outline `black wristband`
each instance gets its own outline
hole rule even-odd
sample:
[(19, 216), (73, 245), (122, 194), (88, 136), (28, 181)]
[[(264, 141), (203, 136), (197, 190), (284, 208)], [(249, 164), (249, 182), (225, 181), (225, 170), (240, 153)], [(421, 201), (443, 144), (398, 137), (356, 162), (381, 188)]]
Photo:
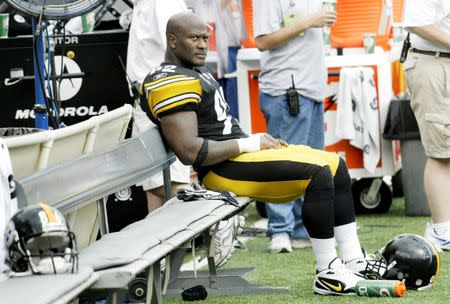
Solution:
[(196, 168), (201, 167), (206, 158), (208, 154), (208, 140), (204, 139), (203, 143), (193, 164), (194, 168)]

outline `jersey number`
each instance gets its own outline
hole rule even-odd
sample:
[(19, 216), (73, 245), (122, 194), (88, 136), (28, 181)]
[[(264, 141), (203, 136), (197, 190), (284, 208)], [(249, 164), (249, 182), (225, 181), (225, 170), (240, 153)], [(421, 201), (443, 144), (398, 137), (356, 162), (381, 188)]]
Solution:
[(156, 72), (174, 73), (175, 73), (176, 66), (174, 65), (166, 65), (164, 66), (159, 66), (155, 68), (151, 71), (151, 75), (152, 74)]
[(231, 132), (232, 125), (231, 120), (231, 118), (227, 113), (228, 104), (226, 102), (224, 97), (223, 88), (221, 87), (215, 91), (215, 97), (214, 95), (215, 103), (215, 109), (217, 116), (218, 121), (223, 121), (224, 125), (224, 128), (222, 132), (223, 135), (230, 134)]

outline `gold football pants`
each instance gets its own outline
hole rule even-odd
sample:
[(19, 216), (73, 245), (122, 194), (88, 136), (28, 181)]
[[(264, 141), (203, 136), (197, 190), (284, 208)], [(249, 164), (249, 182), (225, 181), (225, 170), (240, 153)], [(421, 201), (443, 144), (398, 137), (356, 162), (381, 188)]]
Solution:
[(225, 190), (230, 191), (239, 196), (248, 196), (260, 201), (276, 203), (284, 203), (292, 201), (304, 195), (307, 188), (312, 178), (322, 167), (329, 166), (332, 174), (334, 176), (339, 164), (339, 156), (335, 153), (310, 148), (302, 145), (291, 145), (278, 149), (268, 149), (250, 153), (243, 153), (224, 162), (210, 167), (211, 170), (206, 174), (203, 180), (203, 184), (207, 189), (214, 190)]

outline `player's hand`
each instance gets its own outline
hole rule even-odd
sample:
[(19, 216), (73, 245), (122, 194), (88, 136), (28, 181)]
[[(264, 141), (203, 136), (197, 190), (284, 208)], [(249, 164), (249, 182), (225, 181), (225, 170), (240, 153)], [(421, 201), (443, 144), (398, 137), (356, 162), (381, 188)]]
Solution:
[(262, 133), (261, 136), (260, 140), (261, 150), (266, 149), (271, 149), (273, 148), (278, 149), (284, 146), (285, 147), (289, 146), (288, 145), (286, 142), (280, 139), (277, 139), (266, 133)]

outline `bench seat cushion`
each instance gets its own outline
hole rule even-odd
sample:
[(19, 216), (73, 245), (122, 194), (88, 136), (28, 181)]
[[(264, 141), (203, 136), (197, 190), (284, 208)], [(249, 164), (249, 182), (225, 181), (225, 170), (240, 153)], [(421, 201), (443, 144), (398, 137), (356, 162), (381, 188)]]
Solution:
[[(216, 210), (226, 204), (223, 200), (210, 200), (186, 202), (182, 202), (176, 199), (167, 202), (165, 206), (156, 210), (148, 215), (145, 219), (131, 224), (124, 228), (119, 232), (107, 234), (80, 252), (80, 264), (90, 266), (97, 270), (128, 264), (141, 257), (147, 251), (157, 245), (163, 243), (175, 235), (188, 229), (194, 223), (208, 216)], [(230, 206), (231, 209), (237, 209), (233, 206)], [(204, 229), (209, 228), (206, 225)], [(179, 244), (172, 244), (176, 246)]]
[(98, 276), (90, 267), (80, 267), (78, 273), (72, 274), (42, 275), (34, 275), (19, 277), (12, 277), (0, 283), (0, 303), (16, 304), (31, 303), (35, 304), (58, 303), (66, 303), (79, 294), (93, 283)]
[[(102, 265), (106, 265), (106, 261), (115, 266), (99, 268), (98, 273), (100, 277), (91, 288), (100, 290), (105, 289), (109, 289), (124, 288), (133, 277), (168, 254), (222, 219), (227, 218), (234, 213), (239, 211), (252, 201), (245, 197), (237, 197), (239, 204), (238, 208), (220, 201), (208, 200), (185, 202), (180, 201), (174, 198), (169, 201), (161, 208), (148, 215), (146, 219), (132, 224), (123, 229), (121, 232), (128, 230), (143, 233), (143, 238), (150, 238), (149, 233), (149, 229), (157, 229), (153, 236), (163, 237), (160, 243), (151, 247), (136, 258), (129, 256), (127, 258), (135, 260), (129, 263), (119, 263), (113, 260), (101, 261), (95, 259), (97, 253), (93, 250), (82, 252), (83, 261), (88, 261)], [(123, 255), (117, 259), (123, 259), (126, 253), (124, 243), (120, 244), (115, 244), (114, 255)], [(163, 230), (168, 228), (172, 233)], [(173, 227), (179, 225), (178, 229), (173, 229)], [(108, 259), (107, 255), (102, 258)], [(113, 255), (110, 251), (109, 256)]]

